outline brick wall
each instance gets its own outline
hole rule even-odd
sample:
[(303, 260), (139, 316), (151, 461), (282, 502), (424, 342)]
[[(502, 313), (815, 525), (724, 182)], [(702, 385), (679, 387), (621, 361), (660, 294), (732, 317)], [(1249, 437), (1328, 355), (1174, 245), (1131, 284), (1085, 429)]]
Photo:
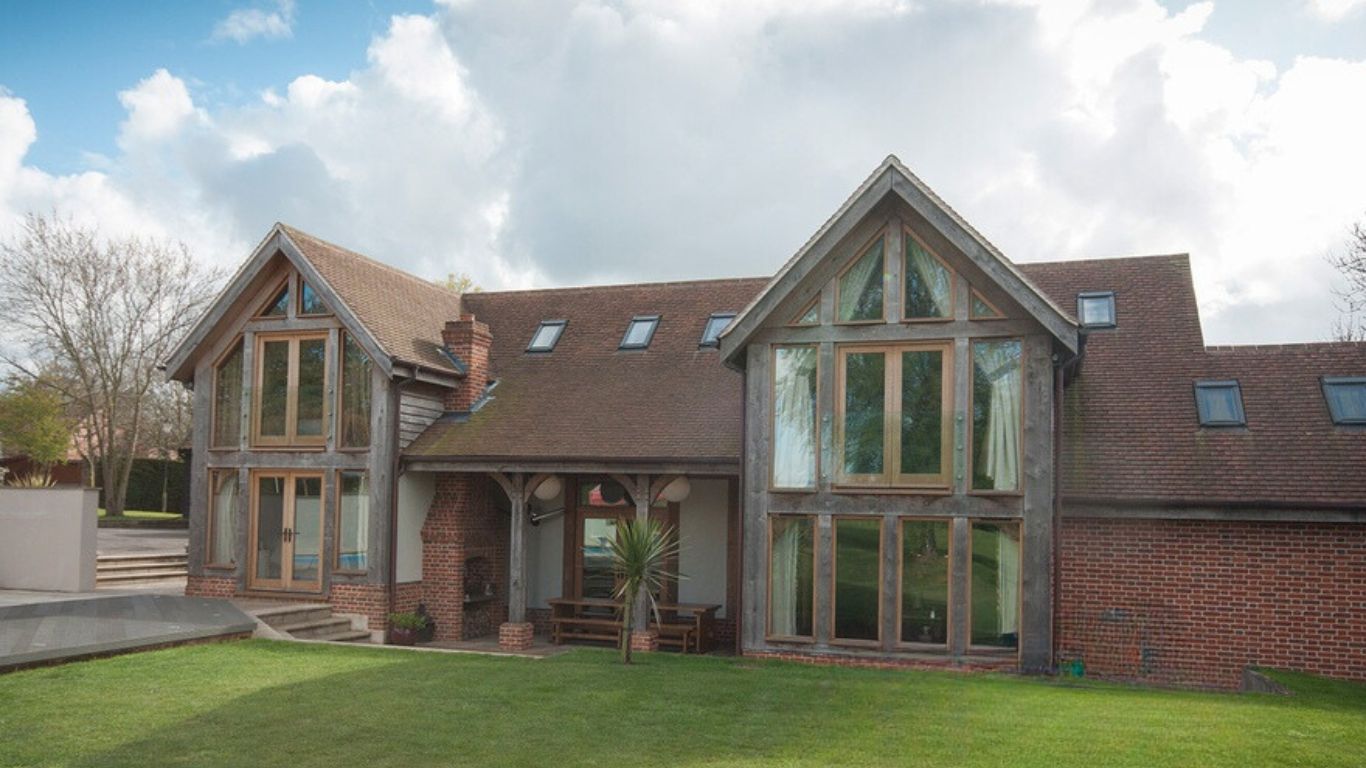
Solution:
[(387, 630), (388, 596), (386, 586), (381, 584), (341, 583), (334, 581), (331, 585), (328, 601), (336, 613), (360, 614), (367, 617), (369, 630)]
[(447, 411), (467, 412), (482, 395), (489, 378), (489, 360), (492, 337), (488, 326), (476, 320), (473, 315), (466, 314), (456, 321), (448, 321), (443, 328), (442, 339), (448, 350), (466, 365), (467, 372), (454, 389), (449, 390), (445, 397), (444, 406)]
[(1081, 658), (1088, 674), (1166, 685), (1221, 688), (1236, 688), (1245, 665), (1292, 669), (1343, 679), (1366, 680), (1366, 526), (1342, 524), (1224, 522), (1147, 520), (1065, 519), (1062, 529), (1059, 661)]
[(231, 577), (205, 576), (198, 575), (189, 575), (187, 579), (185, 595), (194, 597), (225, 598), (233, 597), (236, 592), (236, 580)]
[[(506, 620), (508, 536), (508, 516), (494, 507), (490, 494), (497, 492), (483, 474), (450, 474), (438, 475), (434, 498), (421, 533), (423, 544), (423, 578), (420, 598), (437, 622), (436, 637), (440, 639), (466, 639), (496, 632), (499, 624)], [(482, 558), (488, 579), (494, 586), (492, 600), (470, 605), (467, 615), (465, 603), (465, 563), (472, 558)]]

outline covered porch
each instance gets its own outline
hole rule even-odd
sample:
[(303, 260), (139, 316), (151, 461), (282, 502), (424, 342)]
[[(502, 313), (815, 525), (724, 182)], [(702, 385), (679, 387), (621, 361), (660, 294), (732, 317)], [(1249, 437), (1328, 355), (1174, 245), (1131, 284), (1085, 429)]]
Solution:
[(420, 603), (436, 623), (436, 642), (489, 640), (495, 637), (503, 650), (519, 651), (540, 643), (615, 642), (621, 630), (621, 606), (615, 598), (616, 582), (607, 545), (625, 520), (654, 520), (676, 531), (680, 550), (670, 569), (683, 575), (655, 596), (659, 614), (637, 610), (632, 635), (636, 648), (651, 650), (661, 647), (690, 653), (734, 650), (736, 646), (739, 584), (739, 517), (738, 478), (726, 468), (711, 466), (628, 467), (595, 465), (471, 466), (466, 463), (415, 461), (406, 465), (399, 484), (399, 608), (410, 610)]

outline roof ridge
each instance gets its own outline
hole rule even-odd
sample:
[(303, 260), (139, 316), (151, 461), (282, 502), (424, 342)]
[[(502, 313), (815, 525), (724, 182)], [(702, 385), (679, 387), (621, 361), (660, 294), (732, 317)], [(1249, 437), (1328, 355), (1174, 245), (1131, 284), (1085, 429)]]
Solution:
[(645, 281), (630, 283), (621, 283), (590, 285), (501, 290), (497, 291), (484, 291), (468, 294), (466, 298), (495, 295), (522, 294), (623, 289), (683, 286), (724, 283), (734, 283), (768, 281), (768, 277), (759, 276), (755, 277), (708, 278), (692, 280), (678, 280), (653, 282)]
[(407, 271), (304, 231), (283, 222), (276, 223), (289, 237), (297, 236), (312, 240), (320, 244), (333, 249), (377, 267), (387, 270), (397, 275), (420, 284), (426, 287), (457, 298), (461, 295), (433, 281), (422, 278)]
[(1068, 264), (1131, 261), (1140, 261), (1166, 259), (1190, 259), (1190, 254), (1186, 252), (1179, 252), (1175, 253), (1146, 254), (1105, 257), (1091, 257), (1071, 259), (1058, 259), (1043, 261), (1029, 261), (1015, 262), (1017, 267), (1064, 265)]
[(1351, 340), (1345, 341), (1332, 340), (1328, 341), (1314, 341), (1244, 344), (1205, 345), (1206, 353), (1221, 352), (1262, 351), (1269, 351), (1285, 349), (1338, 348), (1348, 349), (1359, 348), (1366, 350), (1366, 340)]

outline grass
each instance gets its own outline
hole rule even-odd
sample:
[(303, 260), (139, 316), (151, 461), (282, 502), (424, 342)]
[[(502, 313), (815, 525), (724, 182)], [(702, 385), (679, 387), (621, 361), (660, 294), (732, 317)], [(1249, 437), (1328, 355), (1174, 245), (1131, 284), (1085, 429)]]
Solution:
[[(166, 512), (146, 510), (125, 510), (123, 516), (130, 519), (151, 520), (180, 520), (184, 518), (179, 512)], [(103, 508), (99, 508), (98, 513), (98, 518), (105, 518), (108, 512)]]
[(556, 765), (822, 766), (835, 765), (1337, 766), (1366, 764), (1366, 688), (1287, 674), (1279, 678), (1297, 692), (1289, 697), (1160, 691), (1088, 683), (1072, 685), (1006, 676), (826, 668), (750, 660), (648, 654), (627, 669), (608, 650), (579, 649), (549, 660), (534, 660), (254, 641), (173, 649), (0, 675), (0, 766), (273, 766)]

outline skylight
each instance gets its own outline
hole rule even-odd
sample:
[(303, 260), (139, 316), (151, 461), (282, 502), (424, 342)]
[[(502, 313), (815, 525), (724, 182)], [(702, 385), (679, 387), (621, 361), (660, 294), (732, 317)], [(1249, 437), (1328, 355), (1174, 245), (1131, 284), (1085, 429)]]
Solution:
[(643, 349), (648, 348), (659, 321), (659, 315), (652, 316), (637, 316), (632, 319), (619, 346), (620, 349)]
[(1195, 386), (1195, 396), (1200, 426), (1246, 426), (1246, 420), (1239, 383), (1235, 380), (1227, 381), (1196, 381)]
[(720, 334), (735, 317), (735, 313), (713, 313), (706, 322), (701, 340), (699, 345), (703, 347), (718, 347)]
[(538, 326), (527, 348), (527, 352), (549, 352), (554, 349), (567, 324), (567, 320), (542, 320)]
[(1366, 377), (1323, 377), (1322, 386), (1333, 423), (1339, 425), (1366, 425)]
[(1115, 294), (1112, 290), (1101, 292), (1085, 292), (1078, 294), (1078, 318), (1084, 328), (1112, 328), (1116, 326)]

